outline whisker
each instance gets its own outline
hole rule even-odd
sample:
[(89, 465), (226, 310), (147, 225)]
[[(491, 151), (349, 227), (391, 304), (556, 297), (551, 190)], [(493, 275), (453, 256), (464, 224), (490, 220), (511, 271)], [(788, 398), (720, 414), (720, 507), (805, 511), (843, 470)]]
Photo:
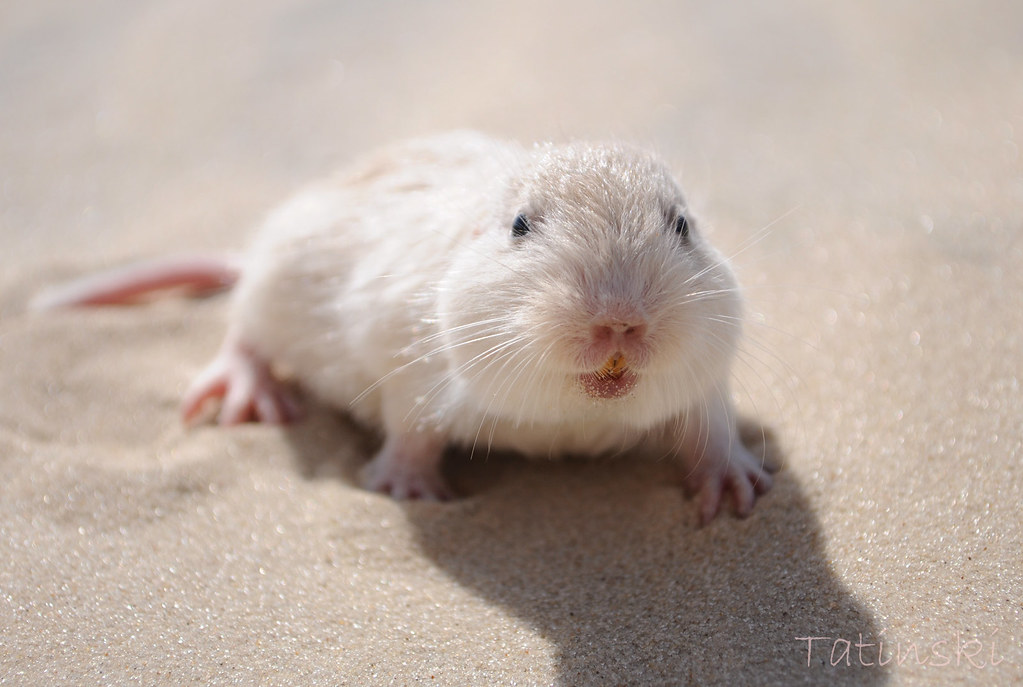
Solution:
[(732, 253), (709, 265), (687, 279), (683, 284), (688, 284), (700, 279), (707, 274), (725, 265), (732, 263), (737, 257), (766, 238), (774, 226), (801, 208), (803, 204), (799, 204), (779, 216), (762, 227), (744, 240)]
[(415, 358), (395, 368), (366, 388), (351, 401), (349, 405), (355, 405), (392, 377), (406, 370), (410, 367), (423, 362), (433, 356), (439, 355), (458, 348), (501, 336), (504, 332), (497, 331), (493, 333), (480, 336), (473, 339), (451, 342), (421, 354)]

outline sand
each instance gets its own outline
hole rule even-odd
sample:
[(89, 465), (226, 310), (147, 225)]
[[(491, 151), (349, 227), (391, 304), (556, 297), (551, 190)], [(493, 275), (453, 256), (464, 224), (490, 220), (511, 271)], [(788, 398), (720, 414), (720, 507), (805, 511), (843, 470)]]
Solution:
[[(1021, 539), (1023, 375), (1023, 4), (1007, 2), (853, 3), (593, 3), (147, 2), (5, 2), (0, 20), (0, 683), (16, 685), (167, 684), (557, 684), (1018, 684), (1023, 682), (1023, 543)], [(451, 461), (452, 477), (466, 498), (449, 504), (399, 503), (359, 490), (354, 479), (377, 439), (322, 407), (296, 427), (181, 428), (176, 408), (184, 388), (214, 352), (223, 333), (227, 299), (168, 300), (139, 307), (37, 314), (25, 312), (30, 297), (49, 283), (171, 251), (237, 251), (263, 214), (299, 186), (373, 147), (412, 135), (468, 127), (523, 140), (616, 137), (652, 146), (674, 163), (712, 240), (731, 255), (749, 295), (750, 325), (736, 373), (736, 396), (752, 428), (771, 432), (766, 450), (784, 464), (776, 485), (746, 521), (725, 516), (698, 530), (693, 504), (668, 482), (665, 465), (638, 460), (538, 464), (507, 457)]]

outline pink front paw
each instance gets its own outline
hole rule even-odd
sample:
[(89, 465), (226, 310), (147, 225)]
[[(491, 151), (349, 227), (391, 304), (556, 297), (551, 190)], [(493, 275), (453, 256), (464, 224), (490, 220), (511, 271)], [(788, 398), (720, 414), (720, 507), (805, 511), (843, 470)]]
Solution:
[(192, 383), (183, 400), (181, 412), (186, 425), (195, 422), (210, 401), (221, 401), (217, 422), (222, 425), (232, 425), (252, 421), (274, 424), (282, 424), (297, 419), (300, 414), (300, 407), (288, 388), (273, 376), (267, 362), (246, 347), (229, 338), (216, 357)]
[(397, 433), (387, 435), (384, 445), (363, 471), (363, 484), (366, 489), (386, 494), (398, 500), (428, 500), (443, 501), (452, 500), (455, 495), (440, 472), (444, 445), (442, 438), (432, 435), (413, 432)]
[(397, 500), (419, 500), (448, 501), (456, 497), (438, 470), (425, 472), (400, 470), (392, 466), (384, 466), (374, 460), (366, 466), (363, 478), (363, 484), (366, 489), (388, 495)]
[(734, 513), (740, 517), (747, 517), (752, 511), (757, 497), (766, 493), (772, 487), (773, 481), (770, 473), (774, 470), (741, 446), (737, 444), (732, 450), (727, 459), (704, 464), (706, 457), (686, 479), (687, 488), (696, 494), (701, 526), (709, 524), (717, 515), (726, 492), (731, 492)]

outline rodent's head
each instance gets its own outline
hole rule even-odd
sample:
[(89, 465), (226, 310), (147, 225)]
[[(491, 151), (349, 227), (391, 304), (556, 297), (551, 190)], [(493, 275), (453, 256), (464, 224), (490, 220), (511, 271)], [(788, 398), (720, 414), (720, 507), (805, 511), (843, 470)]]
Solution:
[(496, 415), (523, 422), (564, 422), (592, 410), (594, 404), (612, 404), (624, 425), (642, 428), (679, 414), (718, 385), (722, 394), (740, 331), (741, 301), (735, 280), (725, 260), (702, 238), (680, 190), (663, 162), (629, 147), (577, 145), (536, 147), (508, 190), (508, 196), (486, 226), (459, 252), (439, 289), (439, 324), (450, 365), (451, 387)]

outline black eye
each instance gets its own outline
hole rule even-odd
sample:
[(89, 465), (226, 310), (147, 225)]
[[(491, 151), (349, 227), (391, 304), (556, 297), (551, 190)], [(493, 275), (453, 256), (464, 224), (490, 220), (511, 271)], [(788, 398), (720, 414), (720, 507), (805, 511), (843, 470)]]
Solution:
[(675, 221), (673, 227), (675, 234), (684, 239), (689, 238), (689, 224), (685, 215), (679, 215)]
[(531, 227), (528, 220), (524, 214), (518, 214), (513, 222), (512, 233), (513, 237), (522, 237), (530, 231)]

